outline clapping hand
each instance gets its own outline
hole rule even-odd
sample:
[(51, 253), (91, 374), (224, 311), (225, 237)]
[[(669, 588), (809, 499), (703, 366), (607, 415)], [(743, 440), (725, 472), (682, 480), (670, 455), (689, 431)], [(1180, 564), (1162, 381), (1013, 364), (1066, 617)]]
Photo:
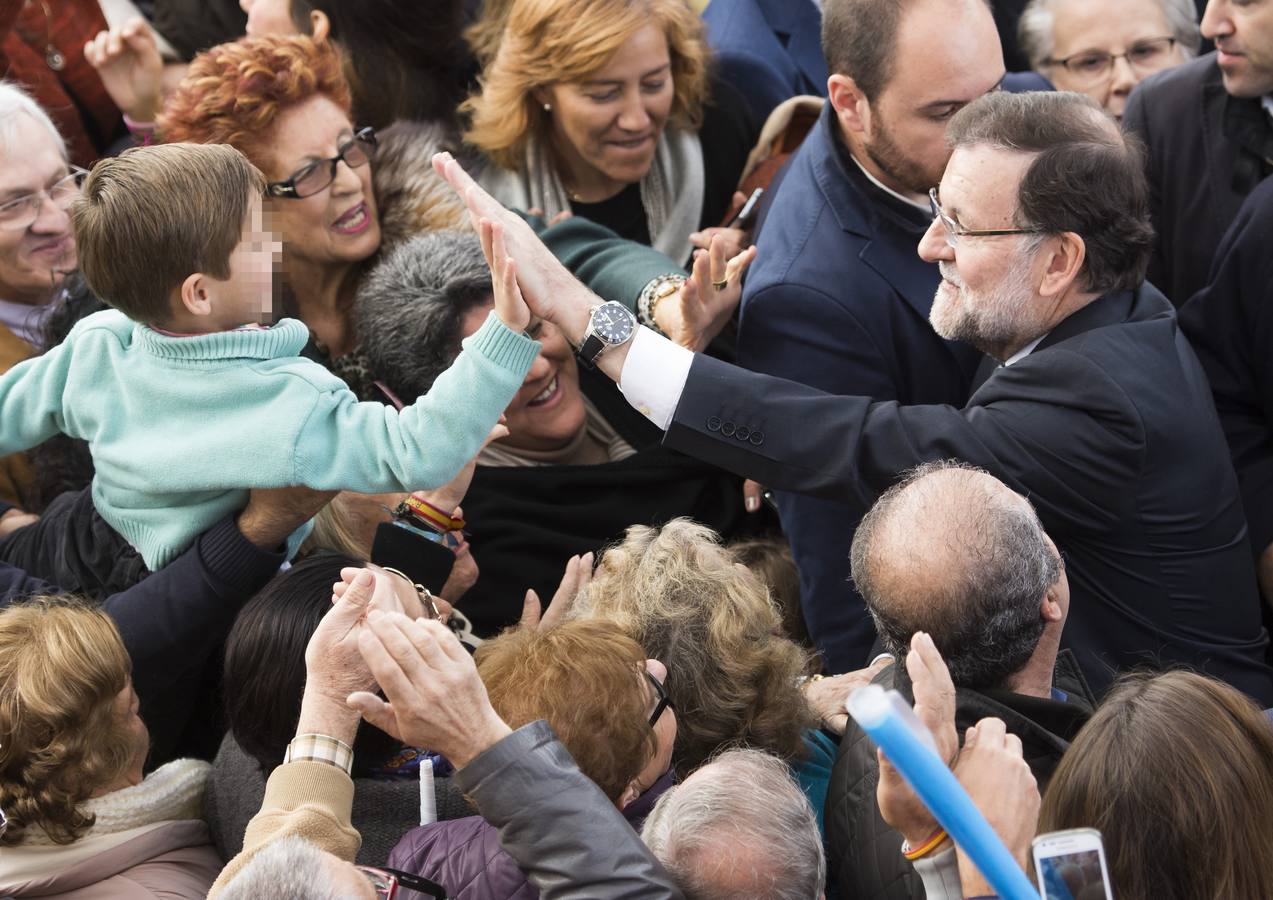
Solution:
[(691, 275), (678, 294), (659, 303), (655, 309), (655, 323), (673, 341), (696, 352), (701, 352), (729, 321), (742, 296), (742, 274), (756, 257), (756, 247), (750, 247), (731, 256), (727, 239), (718, 235), (711, 240), (709, 250), (696, 252)]
[(579, 556), (572, 556), (568, 562), (562, 579), (547, 609), (542, 611), (542, 603), (534, 589), (529, 589), (525, 595), (523, 612), (519, 623), (521, 627), (541, 630), (553, 627), (564, 619), (578, 596), (592, 580), (594, 554), (590, 552)]

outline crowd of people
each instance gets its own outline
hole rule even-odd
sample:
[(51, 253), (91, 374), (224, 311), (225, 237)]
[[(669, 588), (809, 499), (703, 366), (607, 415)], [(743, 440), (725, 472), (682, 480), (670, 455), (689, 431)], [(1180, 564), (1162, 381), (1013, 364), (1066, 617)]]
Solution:
[(1046, 900), (1273, 898), (1273, 4), (1270, 0), (18, 0), (0, 6), (0, 872), (0, 896), (74, 898), (892, 900), (995, 897), (995, 885), (847, 710), (856, 690), (896, 690), (1016, 864), (1032, 878), (1035, 837), (1076, 828), (1100, 832), (1106, 887), (1047, 879)]

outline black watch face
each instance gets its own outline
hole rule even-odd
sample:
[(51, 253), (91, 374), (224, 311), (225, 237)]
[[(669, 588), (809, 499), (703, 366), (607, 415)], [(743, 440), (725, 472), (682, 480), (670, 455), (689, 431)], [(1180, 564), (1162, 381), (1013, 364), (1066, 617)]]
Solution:
[(592, 317), (591, 321), (594, 331), (602, 340), (611, 345), (621, 344), (626, 341), (632, 336), (634, 328), (634, 318), (625, 308), (618, 304), (612, 303), (606, 303), (597, 308)]

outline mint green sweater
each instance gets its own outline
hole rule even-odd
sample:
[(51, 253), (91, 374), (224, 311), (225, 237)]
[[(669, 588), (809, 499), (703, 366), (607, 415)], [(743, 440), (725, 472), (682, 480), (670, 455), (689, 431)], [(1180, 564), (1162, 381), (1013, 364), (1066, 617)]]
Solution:
[(0, 455), (27, 449), (60, 432), (89, 442), (96, 471), (91, 490), (98, 513), (133, 545), (153, 571), (186, 549), (198, 534), (247, 501), (247, 489), (293, 486), (372, 493), (433, 488), (450, 481), (475, 453), (521, 385), (540, 344), (505, 327), (492, 313), (478, 331), (463, 342), (464, 351), (426, 394), (400, 412), (380, 404), (359, 402), (344, 383), (317, 363), (297, 356), (308, 340), (308, 329), (298, 320), (285, 319), (270, 329), (233, 331), (187, 337), (168, 337), (108, 309), (80, 321), (62, 344), (0, 375)]

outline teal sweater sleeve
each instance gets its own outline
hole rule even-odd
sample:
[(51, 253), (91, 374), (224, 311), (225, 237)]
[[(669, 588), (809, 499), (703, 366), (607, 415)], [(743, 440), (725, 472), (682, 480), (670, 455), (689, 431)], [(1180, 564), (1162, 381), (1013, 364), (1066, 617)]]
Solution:
[(430, 391), (399, 412), (379, 404), (359, 403), (350, 391), (322, 393), (298, 433), (295, 448), (295, 482), (319, 489), (341, 489), (367, 493), (434, 488), (451, 480), (476, 453), (521, 385), (540, 345), (528, 338), (508, 330), (492, 312), (481, 328), (463, 342), (464, 349), (452, 366), (438, 377)]

